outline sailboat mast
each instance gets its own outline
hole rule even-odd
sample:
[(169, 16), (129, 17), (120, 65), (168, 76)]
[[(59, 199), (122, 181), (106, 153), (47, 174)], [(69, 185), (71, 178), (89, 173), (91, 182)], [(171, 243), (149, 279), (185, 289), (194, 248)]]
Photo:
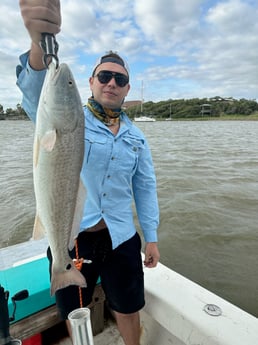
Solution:
[(143, 94), (143, 81), (142, 79), (141, 86), (141, 115), (143, 112), (143, 101), (144, 103)]

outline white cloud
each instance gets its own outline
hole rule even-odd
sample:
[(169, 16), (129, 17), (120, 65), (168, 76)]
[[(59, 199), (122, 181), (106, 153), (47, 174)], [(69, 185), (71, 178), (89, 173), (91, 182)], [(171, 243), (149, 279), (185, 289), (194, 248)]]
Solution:
[(172, 48), (175, 44), (180, 43), (194, 36), (199, 30), (198, 19), (200, 15), (200, 10), (199, 6), (201, 2), (200, 0), (194, 0), (190, 2), (186, 0), (179, 1), (173, 0), (162, 0), (158, 1), (152, 0), (147, 1), (139, 0), (135, 2), (135, 20), (148, 40), (153, 40), (153, 43), (159, 47), (160, 55), (164, 52), (165, 48)]
[[(250, 0), (184, 0), (180, 1), (174, 0), (94, 0), (90, 1), (72, 0), (61, 0), (62, 12), (62, 31), (57, 37), (60, 46), (59, 53), (60, 61), (67, 62), (76, 76), (83, 101), (89, 96), (88, 79), (93, 65), (99, 55), (111, 49), (115, 50), (126, 56), (130, 65), (132, 86), (128, 99), (140, 98), (140, 80), (145, 82), (144, 99), (153, 101), (170, 98), (207, 97), (216, 95), (251, 98), (257, 98), (258, 16), (258, 2)], [(0, 8), (2, 15), (0, 31), (0, 103), (5, 107), (14, 106), (21, 101), (21, 95), (16, 85), (15, 68), (20, 54), (30, 48), (30, 41), (19, 11), (18, 1), (1, 0)]]
[(223, 35), (225, 31), (241, 35), (245, 32), (251, 32), (255, 29), (255, 25), (257, 21), (256, 14), (251, 5), (246, 2), (239, 0), (231, 0), (226, 2), (221, 2), (219, 3), (208, 11), (207, 21), (216, 28), (216, 31)]
[[(184, 42), (183, 38), (188, 35), (187, 29), (180, 37), (182, 40), (183, 44), (175, 44), (174, 48), (170, 50), (170, 54), (176, 56), (178, 63), (170, 65), (150, 67), (142, 73), (142, 77), (147, 75), (149, 80), (158, 80), (162, 79), (166, 83), (165, 79), (176, 78), (177, 82), (172, 84), (172, 87), (180, 89), (181, 97), (184, 98), (186, 93), (186, 83), (194, 88), (189, 94), (198, 97), (220, 95), (239, 97), (253, 98), (257, 98), (257, 72), (258, 38), (257, 13), (257, 5), (254, 9), (250, 4), (234, 0), (227, 2), (221, 2), (209, 9), (206, 18), (203, 18), (204, 26), (196, 28), (193, 38), (190, 42)], [(197, 38), (196, 32), (200, 33)], [(163, 41), (157, 40), (158, 44)], [(185, 91), (181, 88), (183, 84)]]

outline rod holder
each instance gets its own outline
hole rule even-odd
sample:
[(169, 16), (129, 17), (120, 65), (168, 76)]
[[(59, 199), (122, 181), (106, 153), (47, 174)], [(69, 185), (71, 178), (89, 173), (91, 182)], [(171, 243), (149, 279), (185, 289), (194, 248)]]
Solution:
[(78, 308), (69, 313), (68, 318), (71, 324), (72, 334), (73, 345), (94, 345), (93, 341), (93, 337), (91, 324), (90, 315), (90, 309), (88, 308)]

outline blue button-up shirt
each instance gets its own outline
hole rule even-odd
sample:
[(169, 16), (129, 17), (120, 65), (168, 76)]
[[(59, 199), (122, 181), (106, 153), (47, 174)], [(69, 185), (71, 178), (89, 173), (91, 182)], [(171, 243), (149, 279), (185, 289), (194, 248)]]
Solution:
[[(81, 177), (87, 189), (87, 196), (80, 228), (83, 230), (96, 224), (103, 218), (109, 230), (114, 248), (133, 236), (136, 231), (133, 215), (133, 200), (135, 205), (139, 222), (146, 242), (157, 242), (157, 229), (159, 221), (159, 213), (156, 188), (156, 181), (151, 154), (147, 141), (141, 130), (134, 125), (126, 115), (122, 116), (119, 132), (115, 136), (109, 128), (95, 117), (88, 108), (84, 106), (85, 120), (85, 151)], [(23, 94), (22, 106), (32, 120), (36, 122), (36, 113), (41, 89), (45, 75), (45, 71), (35, 71), (28, 64), (28, 54), (24, 54), (20, 57), (21, 65), (17, 66), (17, 83)]]

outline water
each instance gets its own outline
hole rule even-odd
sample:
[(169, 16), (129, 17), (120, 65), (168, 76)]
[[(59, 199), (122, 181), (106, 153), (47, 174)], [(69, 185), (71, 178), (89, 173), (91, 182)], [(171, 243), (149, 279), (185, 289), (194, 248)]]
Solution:
[[(143, 129), (151, 146), (157, 176), (161, 221), (159, 231), (161, 262), (254, 315), (258, 317), (258, 160), (258, 122), (228, 121), (187, 122), (166, 121), (151, 123), (137, 123)], [(2, 247), (27, 240), (31, 237), (35, 212), (35, 203), (32, 180), (32, 165), (33, 123), (25, 121), (0, 121), (0, 242)]]
[(3, 247), (24, 241), (31, 237), (35, 214), (35, 201), (33, 189), (32, 160), (32, 151), (34, 131), (34, 125), (29, 121), (0, 121), (0, 246)]

